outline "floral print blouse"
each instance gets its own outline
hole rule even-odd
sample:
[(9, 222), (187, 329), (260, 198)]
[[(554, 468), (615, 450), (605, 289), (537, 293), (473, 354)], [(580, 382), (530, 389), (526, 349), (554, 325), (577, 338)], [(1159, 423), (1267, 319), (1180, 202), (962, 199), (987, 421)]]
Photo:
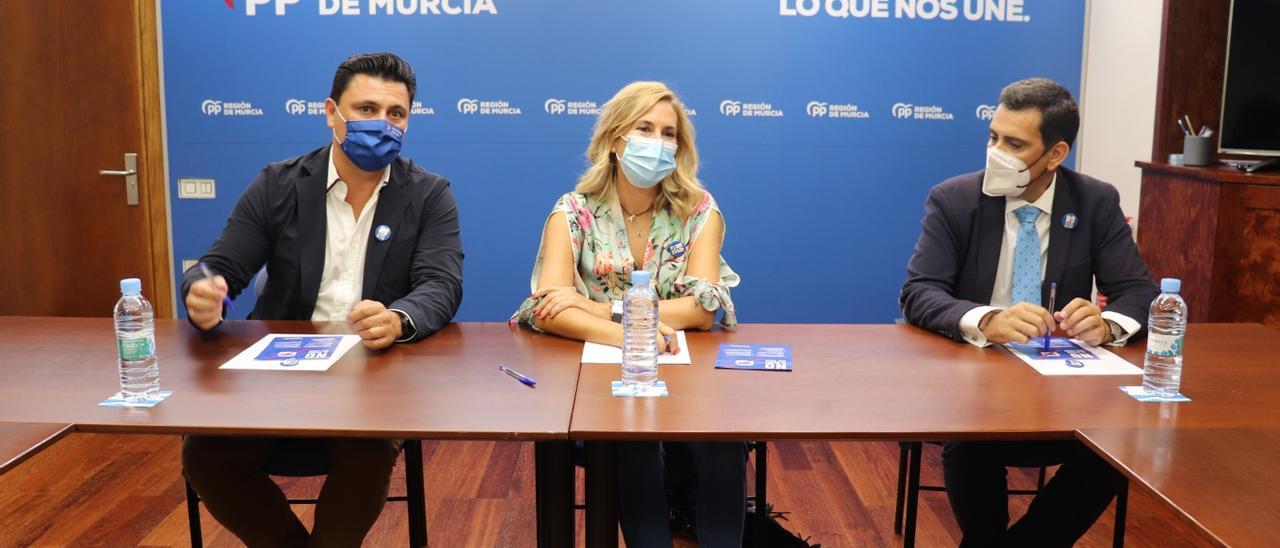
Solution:
[[(630, 274), (636, 267), (628, 240), (622, 210), (615, 197), (607, 202), (573, 192), (562, 195), (551, 213), (562, 212), (568, 224), (575, 265), (574, 283), (579, 293), (597, 302), (619, 301), (630, 286)], [(722, 326), (730, 327), (737, 324), (736, 316), (729, 289), (737, 286), (741, 280), (721, 256), (718, 280), (708, 280), (686, 275), (687, 259), (712, 211), (720, 211), (710, 193), (705, 191), (701, 202), (684, 221), (665, 208), (654, 214), (645, 252), (643, 268), (649, 271), (658, 297), (663, 300), (692, 296), (708, 311), (723, 310)], [(539, 299), (528, 298), (509, 320), (533, 327), (533, 313)], [(544, 257), (544, 241), (540, 246), (530, 281), (530, 293), (537, 291)]]

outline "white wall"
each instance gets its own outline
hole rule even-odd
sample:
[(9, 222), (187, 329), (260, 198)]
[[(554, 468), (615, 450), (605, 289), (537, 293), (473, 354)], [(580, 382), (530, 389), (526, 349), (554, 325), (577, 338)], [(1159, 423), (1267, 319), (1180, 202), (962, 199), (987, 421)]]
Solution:
[(1111, 183), (1120, 190), (1122, 210), (1137, 221), (1140, 189), (1140, 170), (1133, 165), (1136, 160), (1149, 160), (1152, 148), (1162, 5), (1162, 0), (1091, 0), (1087, 19), (1085, 63), (1081, 98), (1082, 130), (1077, 143), (1078, 167), (1081, 172)]

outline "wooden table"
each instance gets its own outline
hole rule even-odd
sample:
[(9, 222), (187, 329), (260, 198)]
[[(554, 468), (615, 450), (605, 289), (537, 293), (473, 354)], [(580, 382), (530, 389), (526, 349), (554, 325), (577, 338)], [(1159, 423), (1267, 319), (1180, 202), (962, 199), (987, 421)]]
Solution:
[[(572, 546), (572, 460), (567, 434), (576, 385), (580, 343), (511, 328), (504, 324), (452, 324), (423, 341), (372, 353), (358, 345), (326, 372), (291, 372), (220, 370), (219, 366), (268, 333), (350, 332), (343, 323), (228, 321), (209, 334), (200, 334), (184, 320), (157, 320), (156, 337), (162, 388), (174, 390), (173, 395), (152, 409), (104, 408), (96, 405), (117, 390), (116, 353), (111, 319), (0, 317), (0, 420), (71, 423), (80, 431), (135, 433), (510, 440), (537, 441), (539, 539), (541, 545)], [(529, 388), (497, 370), (502, 362), (538, 380), (536, 388)]]
[[(1004, 350), (960, 344), (908, 325), (744, 325), (735, 330), (687, 334), (693, 366), (661, 366), (660, 377), (669, 384), (669, 398), (613, 398), (608, 383), (620, 377), (618, 366), (582, 365), (570, 436), (578, 440), (747, 440), (830, 439), (888, 440), (1071, 439), (1079, 429), (1174, 428), (1212, 428), (1280, 425), (1280, 407), (1271, 402), (1280, 385), (1280, 333), (1257, 324), (1193, 324), (1187, 334), (1183, 391), (1196, 401), (1189, 405), (1139, 403), (1119, 390), (1117, 386), (1141, 384), (1140, 376), (1049, 377), (1041, 375)], [(791, 344), (795, 366), (792, 372), (714, 370), (719, 343)], [(613, 527), (610, 515), (590, 511), (587, 537), (605, 543)], [(607, 483), (589, 469), (588, 493), (607, 500)], [(1131, 363), (1141, 364), (1143, 344), (1116, 350)], [(1280, 451), (1250, 455), (1280, 466)], [(595, 458), (607, 459), (607, 449)]]
[(25, 423), (0, 423), (0, 475), (5, 474), (35, 454), (59, 440), (72, 430), (71, 424)]
[(1221, 546), (1280, 546), (1280, 428), (1224, 428), (1085, 429), (1076, 434), (1081, 440), (1142, 488), (1190, 523), (1208, 539)]

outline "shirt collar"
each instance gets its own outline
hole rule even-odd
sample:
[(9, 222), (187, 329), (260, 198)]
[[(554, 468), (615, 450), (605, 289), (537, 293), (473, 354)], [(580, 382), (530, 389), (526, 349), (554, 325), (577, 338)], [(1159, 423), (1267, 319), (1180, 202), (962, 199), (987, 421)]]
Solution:
[(1020, 198), (1014, 197), (1006, 197), (1006, 202), (1005, 213), (1006, 215), (1023, 206), (1029, 204), (1036, 207), (1046, 214), (1052, 214), (1052, 207), (1056, 186), (1057, 173), (1056, 170), (1050, 184), (1037, 200), (1033, 202), (1028, 202)]
[[(334, 158), (338, 146), (336, 143), (331, 145), (328, 161), (328, 169), (326, 181), (326, 192), (332, 189), (336, 182), (341, 181), (335, 165)], [(384, 170), (378, 185), (378, 189), (388, 184), (391, 167), (389, 164)], [(345, 187), (345, 180), (343, 182)]]

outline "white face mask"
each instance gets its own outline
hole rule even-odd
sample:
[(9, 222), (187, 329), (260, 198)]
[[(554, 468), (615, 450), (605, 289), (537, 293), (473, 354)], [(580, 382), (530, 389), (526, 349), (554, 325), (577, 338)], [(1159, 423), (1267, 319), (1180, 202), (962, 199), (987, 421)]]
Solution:
[[(1032, 168), (1021, 160), (996, 146), (987, 146), (987, 172), (982, 175), (982, 194), (989, 196), (1018, 196), (1025, 192), (1032, 182)], [(1031, 164), (1037, 165), (1053, 149), (1044, 149), (1044, 153)]]
[(989, 146), (987, 150), (986, 165), (982, 190), (984, 194), (994, 197), (1007, 197), (1018, 196), (1024, 192), (1031, 182), (1030, 167), (1017, 157), (995, 146)]

